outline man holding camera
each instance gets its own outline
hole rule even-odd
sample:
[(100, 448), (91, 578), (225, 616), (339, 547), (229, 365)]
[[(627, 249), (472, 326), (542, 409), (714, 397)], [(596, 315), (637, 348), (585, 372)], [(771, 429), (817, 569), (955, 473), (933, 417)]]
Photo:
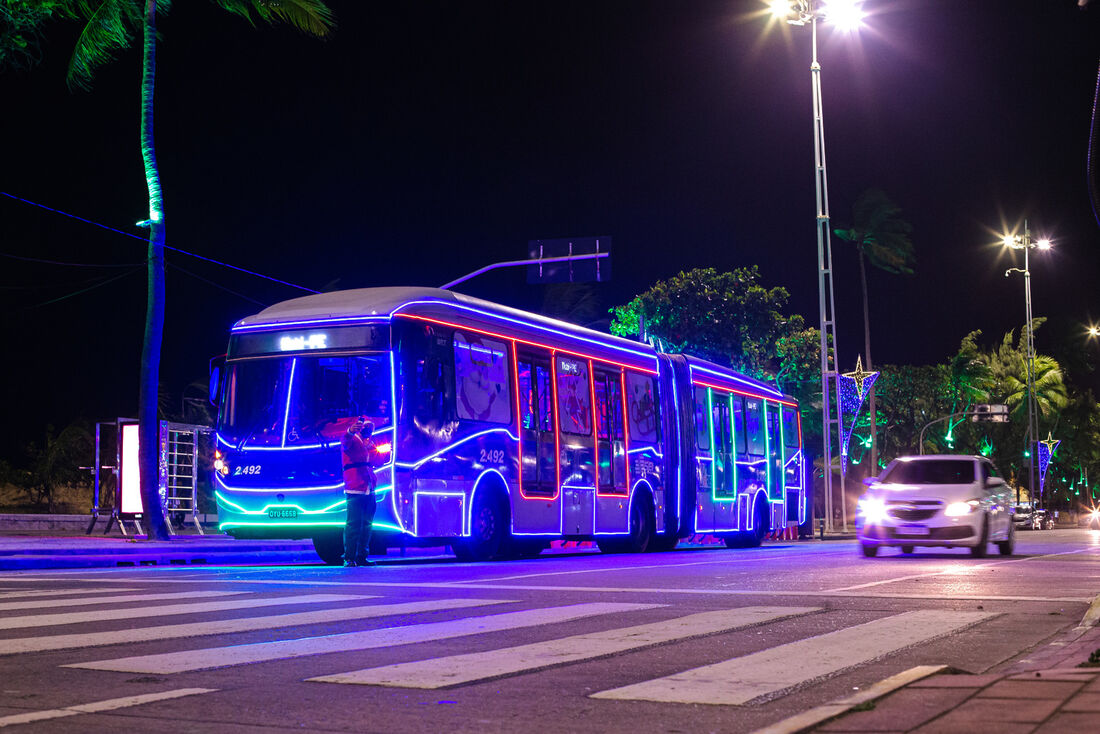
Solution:
[(375, 493), (376, 481), (374, 467), (378, 457), (377, 448), (371, 437), (374, 429), (374, 425), (361, 416), (347, 430), (341, 439), (343, 469), (346, 503), (346, 523), (344, 533), (344, 567), (370, 566), (374, 565), (367, 557), (373, 519), (376, 509)]

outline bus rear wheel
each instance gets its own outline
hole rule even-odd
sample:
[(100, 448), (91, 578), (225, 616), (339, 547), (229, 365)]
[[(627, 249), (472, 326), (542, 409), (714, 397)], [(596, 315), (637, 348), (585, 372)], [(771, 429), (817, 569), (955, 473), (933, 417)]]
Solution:
[(497, 492), (483, 491), (476, 493), (471, 516), (470, 536), (457, 541), (452, 546), (456, 556), (461, 560), (479, 561), (494, 560), (506, 557), (510, 538), (506, 501)]
[(325, 564), (331, 566), (340, 565), (343, 560), (343, 537), (342, 532), (336, 531), (331, 531), (327, 532), (319, 532), (312, 537), (314, 547), (318, 555)]

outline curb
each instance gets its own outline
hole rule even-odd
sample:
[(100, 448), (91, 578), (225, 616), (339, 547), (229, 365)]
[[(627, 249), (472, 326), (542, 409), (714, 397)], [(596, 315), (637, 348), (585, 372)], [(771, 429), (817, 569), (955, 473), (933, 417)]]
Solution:
[(950, 671), (949, 665), (917, 666), (874, 684), (854, 695), (819, 706), (752, 732), (752, 734), (796, 734), (807, 731), (825, 722), (843, 715), (857, 707), (884, 697), (905, 686), (929, 676)]

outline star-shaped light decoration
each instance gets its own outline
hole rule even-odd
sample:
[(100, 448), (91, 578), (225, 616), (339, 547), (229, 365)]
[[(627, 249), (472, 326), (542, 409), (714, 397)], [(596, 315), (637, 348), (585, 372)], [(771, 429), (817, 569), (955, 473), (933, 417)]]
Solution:
[[(841, 439), (842, 471), (846, 473), (848, 449), (852, 432), (858, 420), (858, 416), (868, 392), (881, 372), (875, 371), (867, 371), (863, 369), (861, 357), (857, 357), (856, 370), (838, 375), (838, 388), (840, 395), (841, 419)], [(846, 420), (850, 416), (850, 421)]]
[(1048, 438), (1038, 442), (1040, 497), (1043, 496), (1045, 482), (1045, 478), (1051, 459), (1061, 441), (1053, 439), (1051, 432), (1048, 432)]

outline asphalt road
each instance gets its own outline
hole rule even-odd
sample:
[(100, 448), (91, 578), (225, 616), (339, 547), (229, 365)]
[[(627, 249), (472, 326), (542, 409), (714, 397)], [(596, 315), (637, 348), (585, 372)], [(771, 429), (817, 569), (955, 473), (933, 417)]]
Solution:
[(1038, 655), (1078, 623), (1100, 590), (1100, 531), (1058, 530), (1019, 534), (1016, 556), (973, 559), (964, 551), (920, 550), (910, 557), (887, 551), (877, 559), (864, 559), (853, 541), (772, 544), (752, 550), (690, 549), (646, 555), (556, 554), (510, 563), (466, 564), (451, 560), (386, 560), (372, 568), (347, 569), (316, 566), (172, 567), (23, 572), (0, 574), (0, 726), (56, 732), (174, 731), (205, 732), (359, 731), (364, 732), (749, 732), (916, 666), (946, 664), (967, 672), (997, 671)]

